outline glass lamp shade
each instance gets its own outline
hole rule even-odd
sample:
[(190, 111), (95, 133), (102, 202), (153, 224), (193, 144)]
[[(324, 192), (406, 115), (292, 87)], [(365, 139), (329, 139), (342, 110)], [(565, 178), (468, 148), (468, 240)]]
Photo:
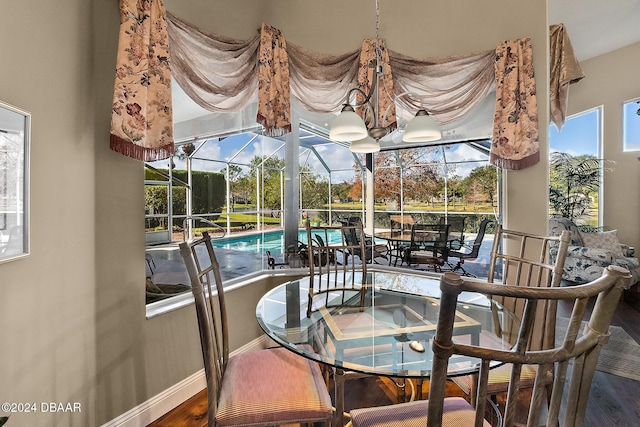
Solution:
[(403, 142), (427, 142), (439, 140), (443, 137), (442, 136), (438, 123), (422, 108), (411, 121), (407, 125), (403, 137)]
[(351, 142), (350, 147), (350, 151), (357, 153), (371, 153), (380, 151), (380, 145), (378, 141), (369, 136), (362, 139)]
[(329, 137), (333, 140), (346, 142), (360, 140), (365, 138), (369, 135), (365, 124), (362, 119), (358, 116), (350, 105), (345, 105), (341, 113), (333, 121), (330, 130)]

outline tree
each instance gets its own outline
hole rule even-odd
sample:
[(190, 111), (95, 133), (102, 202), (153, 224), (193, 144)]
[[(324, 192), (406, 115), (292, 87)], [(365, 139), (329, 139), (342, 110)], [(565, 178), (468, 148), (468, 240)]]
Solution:
[(312, 173), (312, 171), (308, 168), (302, 167), (300, 173), (301, 181), (300, 183), (301, 187), (302, 201), (304, 209), (316, 209), (325, 207), (329, 201), (328, 192), (329, 184), (328, 179), (323, 179), (320, 175)]
[(236, 199), (245, 196), (243, 189), (241, 185), (242, 172), (242, 168), (240, 166), (233, 164), (228, 164), (228, 175), (230, 191), (231, 201), (231, 210), (233, 210)]
[(556, 152), (551, 155), (550, 168), (550, 182), (549, 197), (552, 214), (568, 218), (575, 222), (579, 218), (590, 213), (593, 198), (597, 197), (600, 184), (601, 171), (609, 170), (602, 167), (604, 160), (591, 155), (572, 156), (567, 153)]
[(167, 185), (147, 185), (144, 187), (145, 193), (145, 207), (148, 214), (165, 214), (168, 212), (167, 195)]
[(332, 197), (336, 200), (345, 201), (350, 198), (351, 183), (344, 181), (336, 184), (332, 184)]
[(256, 172), (261, 185), (261, 193), (263, 207), (270, 209), (280, 209), (281, 205), (281, 172), (285, 166), (285, 160), (277, 157), (271, 157), (264, 159), (259, 156), (254, 156), (250, 163), (250, 167), (248, 183), (252, 190), (252, 200), (255, 196), (256, 182)]
[(361, 174), (359, 168), (356, 168), (356, 172), (353, 177), (350, 183), (349, 182), (350, 187), (348, 195), (353, 200), (360, 200), (362, 197), (362, 188), (363, 190), (362, 183)]
[[(496, 167), (489, 165), (485, 166), (474, 168), (462, 182), (462, 188), (464, 188), (465, 194), (473, 199), (473, 203), (479, 202), (487, 200), (494, 206), (496, 189), (497, 175), (497, 171)], [(484, 195), (484, 199), (480, 198)]]
[(457, 201), (461, 199), (464, 194), (464, 190), (463, 179), (457, 175), (453, 175), (448, 179), (447, 184), (447, 190), (448, 192), (447, 197), (449, 201), (452, 205), (455, 205)]
[[(375, 194), (376, 201), (384, 201), (395, 202), (396, 206), (400, 206), (401, 196), (401, 178), (403, 183), (402, 188), (404, 192), (405, 199), (410, 199), (423, 201), (432, 200), (444, 189), (444, 180), (441, 175), (442, 163), (432, 161), (433, 148), (420, 148), (399, 150), (397, 153), (383, 152), (376, 154), (374, 162), (375, 174), (374, 178)], [(360, 198), (362, 186), (360, 170), (357, 164), (354, 164), (355, 173), (350, 194), (351, 198)]]
[(440, 165), (436, 164), (430, 165), (422, 165), (412, 166), (405, 169), (404, 182), (404, 187), (405, 199), (410, 199), (418, 201), (423, 201), (431, 203), (438, 199), (438, 195), (444, 191), (444, 179), (442, 175), (438, 173), (438, 169), (440, 169)]

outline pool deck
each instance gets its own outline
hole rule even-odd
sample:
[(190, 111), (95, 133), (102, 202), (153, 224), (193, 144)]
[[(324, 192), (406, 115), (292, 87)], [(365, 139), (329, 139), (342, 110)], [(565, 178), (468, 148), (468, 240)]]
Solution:
[[(160, 246), (154, 246), (146, 248), (146, 254), (150, 255), (152, 260), (147, 262), (146, 276), (151, 278), (154, 283), (159, 284), (183, 284), (189, 286), (190, 281), (178, 249), (178, 245), (174, 243)], [(220, 266), (223, 282), (267, 268), (266, 256), (255, 253), (225, 249), (216, 247), (215, 252)]]
[[(147, 260), (147, 275), (155, 284), (181, 284), (189, 286), (190, 281), (183, 262), (178, 250), (178, 242), (164, 245), (150, 246), (146, 248), (146, 254), (151, 257)], [(224, 282), (255, 272), (268, 269), (266, 254), (220, 248), (215, 248), (216, 255), (221, 268), (221, 275)], [(470, 273), (479, 277), (486, 277), (490, 253), (493, 242), (493, 235), (486, 235), (477, 259), (465, 261), (464, 268)], [(472, 240), (475, 236), (469, 235), (467, 239)], [(381, 260), (380, 264), (385, 264), (385, 260)]]

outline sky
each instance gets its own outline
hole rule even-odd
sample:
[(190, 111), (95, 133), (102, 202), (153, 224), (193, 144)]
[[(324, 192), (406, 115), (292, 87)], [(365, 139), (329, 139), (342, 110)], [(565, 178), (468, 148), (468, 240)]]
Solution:
[(549, 134), (550, 152), (564, 152), (574, 156), (582, 154), (598, 155), (599, 115), (601, 110), (597, 109), (593, 109), (585, 113), (568, 118), (565, 123), (560, 133), (555, 125), (551, 125)]
[[(599, 131), (599, 115), (602, 114), (600, 107), (568, 118), (560, 133), (557, 129), (555, 125), (550, 126), (550, 147), (552, 152), (557, 151), (566, 152), (573, 155), (582, 154), (587, 154), (598, 155), (598, 137), (602, 132)], [(625, 151), (636, 151), (640, 150), (640, 116), (636, 114), (636, 110), (640, 107), (638, 100), (633, 100), (626, 103), (624, 107), (624, 118), (623, 122)]]

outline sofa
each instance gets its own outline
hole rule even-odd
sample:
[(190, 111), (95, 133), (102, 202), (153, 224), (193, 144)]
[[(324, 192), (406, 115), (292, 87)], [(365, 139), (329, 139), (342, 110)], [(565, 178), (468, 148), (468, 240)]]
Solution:
[[(580, 231), (578, 227), (568, 218), (554, 217), (549, 220), (549, 234), (559, 236), (563, 230), (569, 230), (571, 234), (571, 240), (564, 268), (563, 279), (576, 284), (585, 284), (600, 277), (605, 267), (614, 264), (625, 268), (630, 271), (633, 277), (631, 286), (640, 281), (640, 261), (634, 256), (634, 248), (624, 244), (619, 243), (616, 230), (593, 232)], [(558, 249), (551, 247), (550, 253), (553, 263)]]

